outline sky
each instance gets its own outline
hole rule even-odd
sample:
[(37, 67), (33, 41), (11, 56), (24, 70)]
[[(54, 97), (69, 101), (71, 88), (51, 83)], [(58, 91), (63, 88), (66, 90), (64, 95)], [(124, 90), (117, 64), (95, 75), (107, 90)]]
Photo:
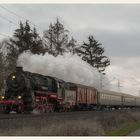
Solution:
[(0, 37), (1, 39), (7, 36), (12, 36), (13, 32), (18, 26), (19, 21), (22, 20), (23, 22), (27, 19), (29, 20), (31, 25), (36, 27), (41, 36), (43, 31), (48, 29), (50, 23), (55, 23), (57, 16), (67, 29), (70, 31), (70, 36), (72, 36), (79, 42), (77, 43), (82, 45), (83, 41), (87, 42), (87, 36), (92, 35), (99, 41), (105, 49), (105, 55), (109, 57), (111, 64), (106, 70), (106, 76), (110, 79), (110, 83), (103, 83), (105, 89), (107, 84), (111, 84), (114, 89), (119, 90), (123, 92), (129, 92), (130, 94), (139, 95), (140, 85), (140, 76), (139, 72), (140, 60), (140, 4), (0, 4)]

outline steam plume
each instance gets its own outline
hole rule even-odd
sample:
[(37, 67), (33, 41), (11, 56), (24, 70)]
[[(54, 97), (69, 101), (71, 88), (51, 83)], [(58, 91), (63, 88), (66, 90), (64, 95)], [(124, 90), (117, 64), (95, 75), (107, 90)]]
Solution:
[(81, 60), (81, 59), (79, 56), (70, 54), (71, 53), (65, 53), (62, 57), (61, 55), (56, 57), (52, 56), (47, 53), (44, 55), (34, 55), (28, 52), (27, 52), (20, 55), (18, 61), (18, 65), (23, 67), (23, 70), (50, 76), (56, 77), (65, 81), (70, 82), (82, 84), (95, 87), (98, 88), (99, 86), (99, 81), (100, 77), (99, 74), (96, 69), (95, 69), (85, 62)]

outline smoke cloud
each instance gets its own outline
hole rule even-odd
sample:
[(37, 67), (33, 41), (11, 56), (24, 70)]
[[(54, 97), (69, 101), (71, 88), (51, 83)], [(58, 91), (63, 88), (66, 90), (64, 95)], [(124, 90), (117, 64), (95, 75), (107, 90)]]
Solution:
[[(80, 58), (79, 56), (70, 54), (71, 53), (65, 53), (62, 57), (62, 55), (55, 57), (47, 53), (44, 55), (34, 55), (29, 52), (24, 53), (19, 56), (18, 61), (18, 66), (22, 66), (23, 70), (50, 76), (59, 78), (67, 82), (71, 82), (85, 85), (94, 87), (98, 89), (102, 89), (106, 90), (110, 90), (118, 92), (129, 93), (127, 94), (137, 95), (138, 91), (138, 87), (136, 87), (132, 88), (132, 85), (138, 84), (137, 80), (132, 82), (132, 77), (131, 79), (127, 77), (126, 81), (123, 82), (122, 80), (126, 80), (124, 76), (126, 72), (126, 70), (121, 69), (118, 67), (113, 67), (112, 65), (112, 69), (108, 70), (110, 67), (107, 70), (107, 76), (100, 75), (98, 71)], [(112, 72), (116, 70), (114, 69), (120, 69), (119, 73), (123, 74), (120, 76), (124, 78), (119, 80), (119, 83), (117, 78), (112, 78), (114, 77)], [(131, 91), (134, 90), (133, 92)]]
[(23, 68), (23, 70), (28, 71), (35, 73), (39, 73), (39, 74), (51, 76), (56, 77), (63, 80), (67, 82), (71, 82), (81, 84), (98, 88), (100, 87), (100, 76), (98, 71), (82, 60), (81, 59), (79, 56), (70, 54), (71, 53), (66, 53), (62, 56), (60, 55), (56, 57), (52, 56), (47, 53), (44, 55), (38, 55), (34, 54), (34, 55), (29, 52), (27, 52), (22, 54), (21, 54), (18, 59), (18, 63), (17, 61), (18, 66), (22, 66)]

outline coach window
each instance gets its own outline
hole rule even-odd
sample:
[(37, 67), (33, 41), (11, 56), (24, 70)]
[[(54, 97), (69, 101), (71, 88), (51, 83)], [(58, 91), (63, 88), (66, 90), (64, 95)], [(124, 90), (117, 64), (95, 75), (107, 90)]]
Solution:
[(52, 81), (52, 91), (54, 92), (58, 92), (58, 84), (56, 80), (55, 79), (51, 79)]
[(66, 83), (65, 85), (67, 90), (70, 90), (70, 86), (69, 83)]
[(59, 88), (62, 88), (62, 84), (63, 83), (59, 82)]
[(52, 81), (53, 80), (48, 78), (47, 80), (48, 84), (48, 90), (51, 91), (52, 91), (53, 87), (51, 86), (53, 86)]
[(63, 98), (65, 98), (65, 94), (64, 85), (64, 83), (60, 81), (57, 83), (59, 84), (60, 94), (61, 94)]

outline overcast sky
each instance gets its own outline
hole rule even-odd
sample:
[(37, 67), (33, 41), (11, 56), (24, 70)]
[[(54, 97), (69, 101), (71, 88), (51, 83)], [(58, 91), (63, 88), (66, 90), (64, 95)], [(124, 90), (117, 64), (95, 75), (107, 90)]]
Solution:
[[(11, 36), (14, 30), (21, 19), (23, 22), (26, 19), (33, 22), (41, 35), (44, 29), (48, 29), (50, 22), (54, 23), (57, 17), (61, 19), (59, 20), (64, 24), (65, 28), (69, 30), (71, 35), (77, 40), (79, 44), (85, 41), (86, 43), (88, 35), (94, 35), (95, 39), (99, 41), (105, 49), (105, 54), (110, 58), (111, 62), (111, 66), (106, 70), (108, 76), (109, 74), (110, 79), (116, 78), (116, 82), (114, 79), (112, 83), (118, 87), (117, 79), (121, 80), (120, 81), (120, 85), (126, 89), (130, 91), (135, 92), (134, 94), (138, 94), (138, 90), (140, 90), (140, 76), (139, 72), (140, 62), (140, 4), (80, 4), (34, 4), (4, 4), (0, 4), (0, 34), (3, 34)], [(20, 16), (20, 18), (10, 12), (11, 11), (15, 13)], [(9, 12), (5, 10), (4, 7), (9, 10)], [(1, 38), (5, 37), (0, 35), (0, 39)], [(11, 24), (8, 20), (12, 21)]]

